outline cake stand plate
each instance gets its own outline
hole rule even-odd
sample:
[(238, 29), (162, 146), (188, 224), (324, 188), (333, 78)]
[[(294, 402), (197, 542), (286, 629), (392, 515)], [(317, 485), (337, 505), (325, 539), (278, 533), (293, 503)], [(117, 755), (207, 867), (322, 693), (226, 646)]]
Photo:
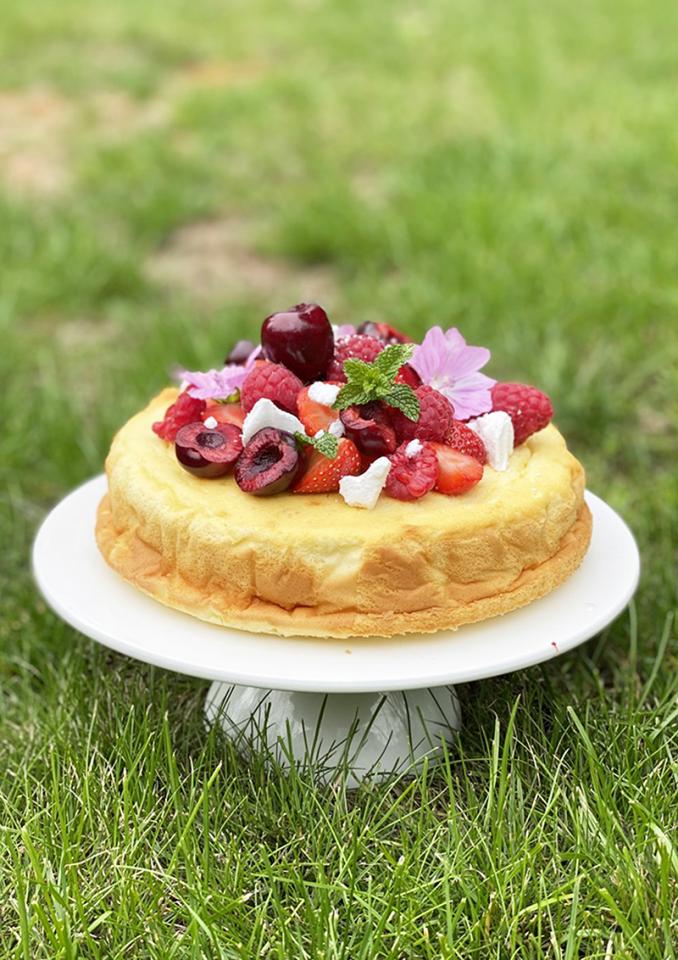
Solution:
[(38, 586), (51, 608), (78, 631), (118, 652), (167, 669), (213, 681), (204, 707), (208, 722), (218, 724), (245, 749), (266, 748), (282, 765), (311, 763), (324, 780), (342, 775), (350, 786), (367, 776), (388, 774), (433, 757), (461, 722), (453, 685), (506, 673), (558, 657), (598, 633), (626, 607), (636, 588), (641, 567), (635, 539), (625, 523), (604, 501), (587, 491), (586, 498), (593, 515), (593, 541), (580, 568), (564, 585), (529, 606), (484, 622), (434, 634), (348, 640), (276, 637), (217, 626), (165, 607), (122, 580), (101, 558), (94, 537), (95, 510), (106, 489), (106, 477), (98, 476), (69, 494), (49, 514), (38, 531), (33, 550), (33, 567)]

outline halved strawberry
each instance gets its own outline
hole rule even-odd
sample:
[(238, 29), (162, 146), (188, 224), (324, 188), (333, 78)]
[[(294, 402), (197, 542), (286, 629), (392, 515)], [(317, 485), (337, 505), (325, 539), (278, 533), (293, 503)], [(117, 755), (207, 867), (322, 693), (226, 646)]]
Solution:
[(242, 426), (246, 415), (239, 403), (226, 403), (208, 402), (201, 419), (204, 420), (210, 417), (214, 417), (219, 423), (230, 423), (242, 428)]
[(465, 493), (477, 484), (483, 476), (484, 469), (482, 464), (472, 457), (459, 452), (444, 444), (432, 443), (438, 459), (438, 473), (435, 490), (441, 493), (449, 495), (459, 495)]
[(303, 424), (309, 436), (314, 436), (319, 430), (327, 430), (332, 423), (339, 419), (339, 411), (335, 411), (330, 407), (313, 401), (308, 395), (309, 387), (304, 387), (297, 396), (297, 415)]
[(324, 493), (338, 491), (340, 479), (345, 476), (359, 474), (362, 470), (362, 463), (360, 455), (354, 443), (350, 440), (344, 438), (339, 441), (338, 455), (333, 460), (324, 456), (316, 450), (312, 451), (306, 468), (303, 474), (292, 489), (292, 493)]

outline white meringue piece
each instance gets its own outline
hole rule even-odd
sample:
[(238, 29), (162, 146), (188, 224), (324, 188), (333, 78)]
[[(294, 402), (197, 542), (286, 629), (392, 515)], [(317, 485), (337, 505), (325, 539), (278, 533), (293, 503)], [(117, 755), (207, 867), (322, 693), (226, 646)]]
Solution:
[(503, 411), (495, 411), (483, 415), (475, 419), (468, 421), (468, 425), (483, 441), (486, 450), (489, 465), (497, 471), (502, 472), (508, 468), (509, 460), (514, 448), (514, 430), (512, 421), (509, 415)]
[(349, 506), (366, 509), (372, 509), (376, 504), (385, 484), (391, 468), (391, 463), (387, 457), (380, 457), (372, 463), (365, 472), (357, 476), (346, 476), (341, 479), (339, 485), (339, 491), (344, 500)]
[(265, 428), (270, 427), (293, 434), (297, 432), (306, 433), (304, 426), (296, 416), (279, 408), (270, 400), (266, 398), (260, 398), (255, 404), (245, 418), (242, 429), (242, 441), (245, 446), (257, 432)]

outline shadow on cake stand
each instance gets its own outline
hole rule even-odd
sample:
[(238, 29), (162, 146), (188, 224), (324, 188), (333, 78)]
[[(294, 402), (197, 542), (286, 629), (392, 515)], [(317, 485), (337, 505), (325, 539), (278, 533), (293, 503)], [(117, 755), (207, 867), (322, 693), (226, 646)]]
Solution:
[(83, 634), (123, 654), (166, 669), (213, 681), (204, 704), (207, 723), (216, 724), (243, 750), (264, 750), (276, 765), (312, 766), (317, 778), (354, 786), (362, 780), (416, 770), (439, 755), (462, 723), (454, 685), (503, 674), (556, 658), (597, 634), (626, 607), (637, 587), (640, 565), (636, 543), (626, 524), (604, 501), (590, 493), (585, 494), (593, 516), (593, 540), (581, 566), (569, 580), (546, 597), (509, 614), (453, 631), (424, 635), (344, 640), (276, 637), (215, 626), (163, 606), (117, 577), (100, 556), (94, 537), (95, 510), (106, 489), (106, 478), (100, 475), (72, 492), (51, 511), (39, 530), (33, 547), (33, 569), (40, 591), (57, 614)]

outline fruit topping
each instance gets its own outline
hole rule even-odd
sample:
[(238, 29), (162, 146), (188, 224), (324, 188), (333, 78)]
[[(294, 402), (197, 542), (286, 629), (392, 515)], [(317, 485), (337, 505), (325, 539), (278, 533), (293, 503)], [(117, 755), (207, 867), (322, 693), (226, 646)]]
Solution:
[(206, 405), (204, 400), (196, 399), (185, 393), (180, 394), (176, 401), (167, 408), (163, 420), (153, 423), (152, 428), (155, 433), (164, 440), (173, 442), (180, 428), (200, 419), (203, 415)]
[(261, 337), (264, 355), (268, 360), (285, 366), (305, 382), (316, 380), (324, 375), (331, 360), (334, 350), (334, 338), (331, 325), (323, 308), (316, 304), (301, 303), (285, 311), (273, 314), (264, 321)]
[(438, 467), (435, 488), (438, 492), (448, 495), (459, 495), (465, 493), (477, 484), (483, 476), (484, 468), (475, 458), (459, 452), (443, 444), (434, 443), (430, 445), (434, 450), (437, 457)]
[[(316, 382), (309, 387), (302, 389), (297, 398), (298, 415), (308, 434), (313, 436), (320, 430), (326, 430), (339, 419), (339, 412), (331, 408), (336, 399), (338, 391), (338, 387), (331, 384), (320, 383)], [(318, 388), (323, 388), (321, 392)]]
[(421, 378), (414, 368), (409, 364), (404, 364), (398, 372), (395, 378), (395, 383), (400, 384), (405, 384), (409, 386), (415, 391), (422, 383)]
[(269, 399), (279, 407), (292, 413), (297, 414), (297, 398), (303, 386), (297, 376), (281, 364), (263, 361), (256, 364), (243, 382), (241, 390), (241, 401), (243, 409), (247, 413), (252, 409), (257, 401), (263, 398)]
[(218, 424), (211, 428), (202, 422), (198, 421), (184, 426), (178, 431), (175, 441), (175, 451), (178, 462), (189, 472), (201, 478), (213, 478), (225, 475), (240, 456), (243, 448), (240, 429), (231, 423)]
[[(444, 443), (453, 449), (472, 457), (482, 464), (487, 463), (487, 453), (480, 430), (476, 431), (469, 425), (454, 419), (444, 438)], [(485, 419), (481, 416), (480, 420)]]
[(402, 444), (390, 457), (391, 467), (385, 486), (385, 492), (391, 497), (401, 500), (412, 500), (419, 499), (434, 488), (438, 472), (438, 461), (433, 446), (427, 442), (421, 443), (414, 450), (410, 441)]
[(549, 424), (553, 411), (550, 399), (534, 387), (516, 383), (498, 383), (480, 372), (491, 356), (487, 348), (468, 345), (458, 329), (431, 328), (420, 345), (389, 324), (370, 322), (333, 328), (324, 310), (318, 304), (302, 303), (266, 318), (262, 327), (262, 346), (241, 339), (233, 345), (222, 369), (179, 373), (186, 388), (152, 428), (159, 437), (174, 442), (178, 461), (195, 476), (221, 476), (235, 463), (236, 480), (244, 491), (268, 495), (291, 487), (294, 493), (339, 492), (349, 505), (372, 508), (384, 487), (391, 497), (414, 501), (432, 489), (452, 496), (468, 491), (482, 478), (484, 464), (498, 471), (507, 470), (513, 448)]
[(296, 483), (292, 492), (297, 493), (322, 493), (338, 491), (340, 481), (343, 477), (359, 473), (362, 465), (360, 455), (354, 443), (348, 439), (340, 439), (337, 454), (333, 459), (329, 459), (317, 450), (312, 450), (303, 474)]
[(386, 457), (380, 457), (372, 463), (364, 473), (353, 476), (346, 476), (341, 479), (339, 485), (339, 491), (346, 504), (353, 507), (368, 509), (374, 508), (384, 487), (391, 468), (391, 461)]
[(371, 337), (382, 341), (387, 344), (412, 342), (411, 338), (388, 324), (384, 323), (365, 322), (357, 328), (357, 333)]
[(399, 443), (415, 438), (437, 442), (443, 442), (454, 421), (454, 412), (452, 406), (445, 396), (430, 386), (422, 385), (414, 391), (419, 402), (419, 420), (413, 421), (399, 411), (394, 411), (393, 421)]
[(215, 419), (218, 423), (231, 423), (241, 428), (245, 418), (245, 414), (240, 403), (219, 403), (212, 401), (208, 401), (202, 417), (204, 423), (210, 417)]
[(344, 369), (344, 364), (347, 359), (352, 358), (359, 359), (366, 363), (372, 363), (379, 354), (384, 350), (385, 345), (382, 341), (369, 336), (353, 335), (336, 341), (334, 356), (328, 368), (327, 379), (339, 382), (345, 382), (347, 378)]
[(359, 451), (365, 456), (371, 458), (387, 455), (395, 451), (397, 444), (396, 435), (392, 420), (392, 411), (379, 401), (373, 401), (366, 404), (349, 407), (341, 412), (341, 421), (344, 425), (345, 435), (354, 442)]
[(486, 451), (486, 458), (492, 468), (497, 471), (505, 471), (508, 467), (511, 454), (514, 448), (514, 430), (512, 420), (505, 411), (495, 411), (468, 422), (468, 427), (480, 438)]
[(234, 476), (238, 485), (243, 491), (256, 495), (273, 495), (286, 490), (295, 480), (301, 467), (302, 462), (294, 436), (287, 432), (268, 427), (256, 433), (246, 445), (236, 463)]
[(549, 397), (534, 387), (517, 383), (496, 383), (492, 390), (492, 411), (504, 411), (510, 416), (513, 423), (515, 437), (514, 441), (516, 446), (522, 443), (533, 434), (547, 426), (553, 416), (553, 408)]
[(224, 365), (243, 365), (247, 362), (251, 355), (257, 348), (255, 344), (250, 340), (244, 339), (236, 342), (227, 356), (224, 361)]
[(255, 405), (245, 418), (243, 425), (243, 443), (247, 444), (256, 433), (265, 428), (270, 427), (293, 435), (298, 432), (304, 433), (304, 426), (296, 416), (280, 409), (273, 402), (266, 398), (261, 398)]

